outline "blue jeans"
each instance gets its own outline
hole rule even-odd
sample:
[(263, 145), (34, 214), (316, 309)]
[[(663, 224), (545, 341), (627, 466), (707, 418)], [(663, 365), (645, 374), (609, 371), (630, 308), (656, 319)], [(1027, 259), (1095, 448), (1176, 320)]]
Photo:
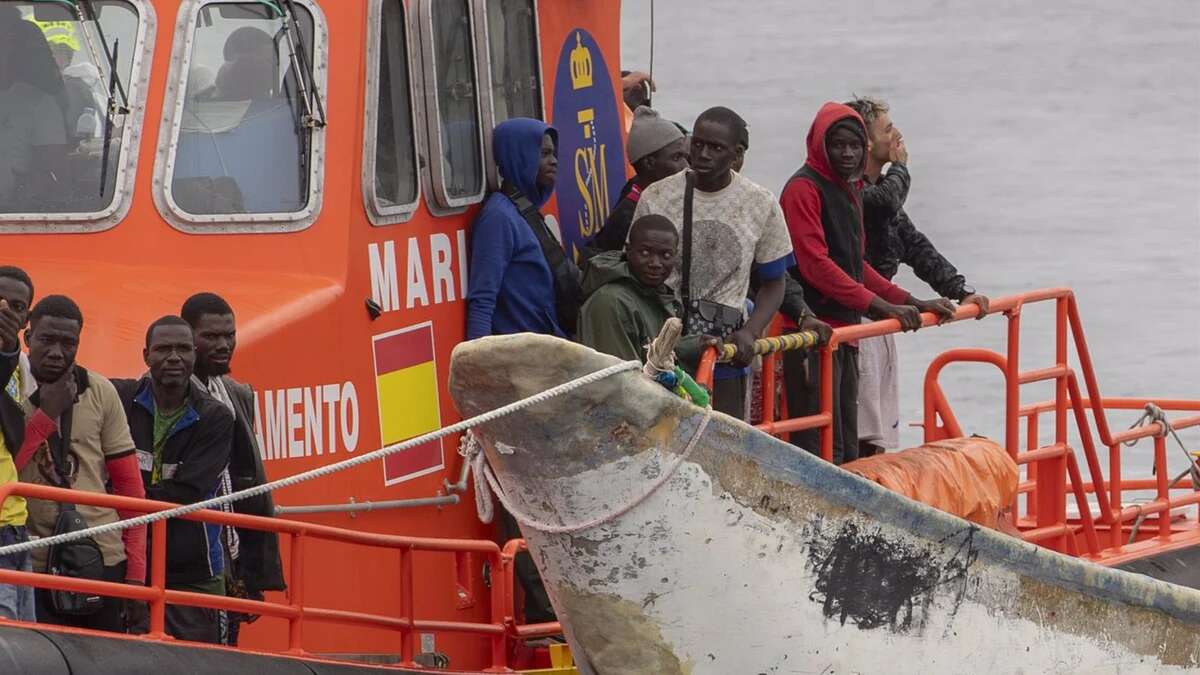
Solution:
[[(35, 621), (34, 589), (30, 587), (5, 584), (0, 584), (0, 616), (5, 618), (31, 622)], [(0, 568), (28, 572), (32, 571), (32, 562), (31, 551), (0, 556)], [(0, 546), (22, 543), (29, 540), (25, 526), (0, 526)]]

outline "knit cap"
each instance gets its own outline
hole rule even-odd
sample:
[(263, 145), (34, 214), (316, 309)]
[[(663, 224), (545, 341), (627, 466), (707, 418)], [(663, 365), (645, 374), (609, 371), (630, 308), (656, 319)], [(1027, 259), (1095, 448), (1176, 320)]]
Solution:
[(627, 160), (632, 164), (651, 154), (684, 137), (683, 132), (672, 122), (661, 117), (658, 112), (647, 106), (639, 106), (634, 113), (634, 118), (628, 134), (627, 149)]

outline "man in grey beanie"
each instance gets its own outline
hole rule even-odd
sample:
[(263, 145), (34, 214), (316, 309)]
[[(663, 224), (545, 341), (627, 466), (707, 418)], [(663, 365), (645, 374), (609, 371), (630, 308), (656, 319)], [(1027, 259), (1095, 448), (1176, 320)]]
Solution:
[(589, 258), (599, 252), (616, 251), (623, 249), (641, 191), (661, 179), (675, 174), (688, 167), (689, 149), (686, 135), (677, 124), (661, 117), (658, 112), (646, 106), (636, 108), (634, 119), (628, 135), (626, 152), (628, 160), (636, 172), (635, 176), (626, 183), (619, 199), (602, 228), (584, 251), (584, 256)]

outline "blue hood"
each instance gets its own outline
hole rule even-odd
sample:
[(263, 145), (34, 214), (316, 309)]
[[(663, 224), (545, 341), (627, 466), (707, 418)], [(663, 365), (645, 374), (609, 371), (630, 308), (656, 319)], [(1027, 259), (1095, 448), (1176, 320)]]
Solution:
[(493, 154), (501, 177), (513, 184), (538, 207), (544, 205), (553, 192), (553, 187), (543, 187), (536, 184), (542, 138), (545, 134), (549, 134), (556, 148), (558, 147), (558, 134), (555, 128), (539, 120), (528, 118), (513, 118), (503, 122), (496, 127), (493, 136)]

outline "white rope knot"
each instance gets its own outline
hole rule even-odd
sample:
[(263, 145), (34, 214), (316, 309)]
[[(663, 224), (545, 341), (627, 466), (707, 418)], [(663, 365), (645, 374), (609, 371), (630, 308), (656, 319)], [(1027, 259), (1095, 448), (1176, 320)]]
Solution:
[(643, 368), (643, 372), (647, 377), (654, 379), (661, 373), (673, 373), (676, 363), (674, 350), (682, 335), (683, 326), (679, 318), (671, 317), (666, 320), (658, 336), (645, 346), (647, 353), (646, 362)]
[(489, 524), (494, 520), (494, 509), (491, 491), (485, 480), (482, 479), (483, 471), (483, 464), (486, 460), (482, 447), (472, 431), (468, 430), (461, 436), (459, 453), (470, 468), (473, 478), (477, 516), (482, 523)]

